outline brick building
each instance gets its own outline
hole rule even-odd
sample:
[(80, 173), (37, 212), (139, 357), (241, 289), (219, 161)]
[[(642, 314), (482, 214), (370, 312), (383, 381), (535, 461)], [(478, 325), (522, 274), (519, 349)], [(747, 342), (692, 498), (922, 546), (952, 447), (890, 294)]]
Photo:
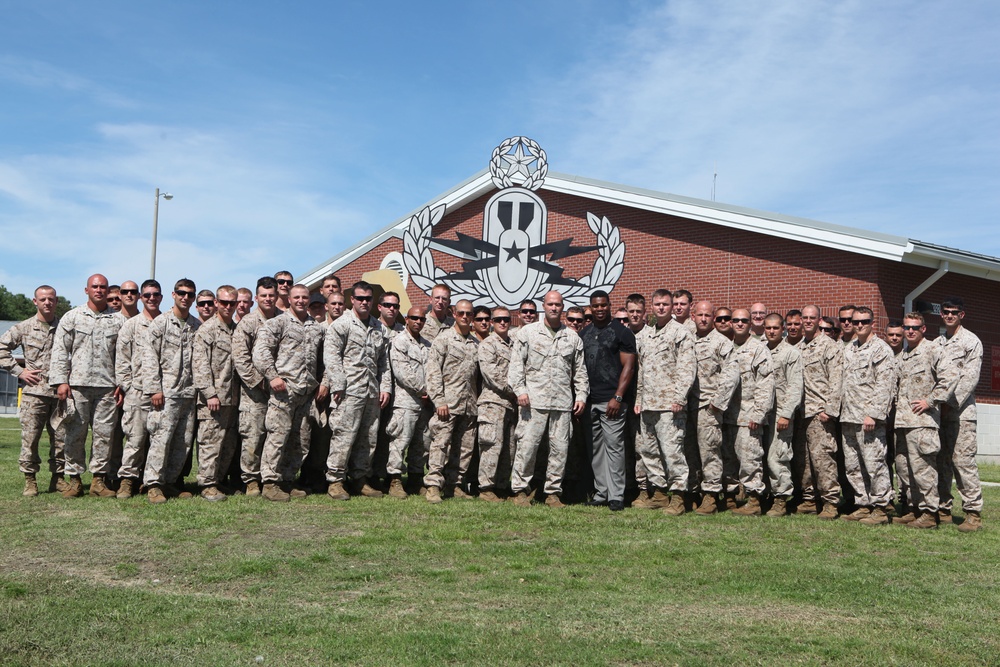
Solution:
[[(1000, 259), (905, 238), (549, 172), (534, 193), (547, 211), (547, 228), (533, 238), (534, 249), (555, 250), (535, 257), (534, 266), (545, 269), (544, 280), (558, 278), (557, 265), (571, 285), (551, 284), (557, 289), (580, 293), (576, 301), (585, 301), (588, 290), (609, 286), (613, 306), (623, 304), (626, 295), (636, 291), (647, 295), (657, 288), (684, 289), (719, 306), (746, 307), (757, 300), (779, 313), (813, 303), (825, 314), (835, 316), (841, 304), (869, 305), (876, 314), (876, 332), (881, 334), (888, 319), (900, 318), (907, 310), (919, 309), (927, 314), (929, 337), (935, 337), (942, 322), (934, 313), (944, 296), (960, 295), (966, 302), (965, 325), (982, 339), (985, 360), (978, 389), (980, 457), (1000, 463), (1000, 310), (997, 306)], [(445, 276), (466, 276), (478, 269), (484, 280), (456, 281), (480, 303), (496, 303), (495, 292), (485, 293), (483, 264), (496, 263), (504, 251), (510, 259), (521, 247), (502, 251), (499, 240), (489, 247), (492, 200), (517, 188), (499, 189), (495, 171), (485, 170), (307, 273), (302, 280), (316, 288), (324, 275), (337, 272), (346, 287), (362, 277), (389, 290), (404, 291), (410, 303), (429, 303), (426, 286)], [(564, 253), (568, 238), (585, 252)]]

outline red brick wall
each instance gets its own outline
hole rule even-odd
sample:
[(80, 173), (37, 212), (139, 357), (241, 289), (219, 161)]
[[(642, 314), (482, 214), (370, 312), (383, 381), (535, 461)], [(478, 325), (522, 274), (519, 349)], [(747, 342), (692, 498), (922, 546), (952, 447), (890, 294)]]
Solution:
[[(746, 307), (759, 300), (771, 311), (781, 313), (813, 303), (826, 315), (836, 316), (839, 306), (850, 303), (872, 307), (880, 334), (888, 318), (900, 318), (904, 296), (934, 270), (701, 222), (543, 190), (539, 193), (548, 206), (548, 240), (572, 238), (575, 245), (597, 245), (587, 223), (587, 212), (606, 217), (618, 227), (626, 248), (624, 272), (611, 295), (613, 305), (623, 305), (627, 294), (637, 292), (648, 295), (657, 288), (688, 289), (697, 299), (709, 299), (717, 306)], [(996, 282), (949, 273), (919, 298), (939, 303), (945, 295), (958, 294), (966, 300), (967, 326), (984, 340), (985, 362), (978, 393), (988, 402), (1000, 402), (1000, 393), (991, 392), (989, 369), (991, 346), (1000, 345), (1000, 310), (995, 308)], [(450, 211), (435, 228), (433, 236), (454, 239), (456, 231), (481, 238), (484, 207), (493, 191), (454, 211)], [(346, 287), (367, 271), (377, 269), (385, 254), (392, 251), (402, 252), (402, 240), (392, 238), (337, 272)], [(566, 276), (576, 278), (590, 275), (597, 251), (560, 260)], [(449, 272), (459, 270), (462, 260), (442, 253), (434, 253), (437, 266)], [(428, 298), (410, 283), (407, 290), (412, 303), (426, 303)], [(932, 317), (930, 323), (935, 329), (938, 322)]]

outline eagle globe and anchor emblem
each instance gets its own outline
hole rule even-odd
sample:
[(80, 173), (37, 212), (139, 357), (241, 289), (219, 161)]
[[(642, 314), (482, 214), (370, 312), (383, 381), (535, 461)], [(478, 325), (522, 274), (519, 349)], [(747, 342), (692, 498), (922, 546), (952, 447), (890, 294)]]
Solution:
[[(598, 290), (611, 291), (622, 274), (625, 249), (618, 229), (606, 218), (587, 213), (588, 226), (596, 237), (596, 245), (573, 246), (573, 237), (550, 242), (547, 237), (547, 207), (537, 192), (544, 182), (548, 169), (546, 153), (530, 138), (519, 136), (507, 139), (494, 149), (490, 164), (491, 180), (498, 190), (487, 202), (484, 212), (482, 238), (476, 238), (456, 231), (456, 239), (432, 238), (433, 227), (445, 216), (446, 206), (426, 207), (412, 217), (403, 236), (404, 246), (403, 261), (413, 283), (429, 294), (435, 284), (445, 284), (452, 289), (452, 302), (466, 298), (476, 305), (502, 305), (514, 308), (526, 300), (541, 300), (549, 290), (558, 290), (568, 305), (587, 306), (591, 292)], [(598, 253), (590, 275), (577, 278), (565, 276), (557, 263), (560, 259), (594, 251)], [(431, 245), (433, 239), (441, 252), (472, 260), (463, 262), (461, 271), (449, 273), (435, 266)]]

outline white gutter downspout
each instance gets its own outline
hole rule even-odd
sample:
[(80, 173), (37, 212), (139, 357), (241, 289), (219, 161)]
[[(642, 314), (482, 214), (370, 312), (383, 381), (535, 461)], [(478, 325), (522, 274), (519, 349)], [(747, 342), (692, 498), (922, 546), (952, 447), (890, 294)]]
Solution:
[(939, 267), (936, 271), (905, 297), (904, 310), (904, 315), (913, 311), (913, 301), (948, 272), (949, 272), (949, 261), (941, 260)]

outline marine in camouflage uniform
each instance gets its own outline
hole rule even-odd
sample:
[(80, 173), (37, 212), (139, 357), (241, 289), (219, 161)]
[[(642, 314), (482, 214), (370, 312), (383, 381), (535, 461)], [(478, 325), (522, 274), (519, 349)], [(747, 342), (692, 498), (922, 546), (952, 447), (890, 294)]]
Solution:
[(957, 487), (967, 519), (958, 528), (964, 531), (978, 530), (981, 526), (983, 499), (976, 457), (977, 451), (977, 413), (975, 389), (979, 381), (982, 367), (983, 346), (979, 338), (963, 326), (964, 306), (961, 299), (952, 296), (941, 303), (941, 315), (947, 329), (946, 335), (938, 337), (935, 342), (944, 347), (950, 363), (958, 368), (959, 380), (946, 409), (942, 411), (941, 448), (938, 461), (939, 472), (940, 510), (943, 518), (949, 518), (952, 508), (952, 479)]
[(176, 492), (172, 485), (181, 476), (184, 465), (193, 445), (196, 414), (193, 366), (194, 337), (202, 323), (190, 313), (190, 305), (195, 297), (195, 285), (185, 278), (176, 284), (173, 292), (174, 306), (152, 321), (148, 329), (142, 369), (144, 392), (150, 397), (151, 407), (147, 420), (150, 442), (145, 465), (143, 480), (148, 489), (147, 498), (151, 503), (161, 503)]
[(63, 495), (69, 497), (82, 495), (82, 481), (80, 477), (85, 469), (85, 444), (88, 428), (93, 432), (90, 470), (94, 475), (90, 494), (108, 498), (116, 494), (105, 486), (105, 478), (109, 472), (112, 438), (117, 416), (117, 405), (120, 395), (115, 376), (115, 350), (118, 333), (125, 320), (124, 316), (109, 309), (106, 302), (108, 283), (104, 276), (96, 274), (87, 280), (88, 303), (68, 312), (60, 321), (53, 342), (48, 381), (55, 389), (61, 405), (56, 409), (64, 411), (65, 445), (65, 472), (71, 479)]
[(478, 347), (477, 338), (470, 332), (474, 309), (470, 301), (462, 300), (455, 305), (456, 325), (440, 332), (430, 347), (425, 368), (428, 397), (435, 409), (428, 426), (430, 442), (427, 474), (424, 479), (428, 502), (441, 502), (441, 489), (451, 490), (455, 497), (464, 497), (468, 495), (462, 487), (474, 452), (477, 419)]
[(148, 415), (151, 407), (150, 396), (144, 392), (142, 368), (148, 337), (149, 326), (160, 313), (159, 308), (162, 299), (161, 286), (154, 280), (143, 281), (141, 292), (145, 307), (139, 314), (127, 320), (119, 332), (116, 355), (116, 379), (124, 394), (122, 425), (126, 439), (123, 446), (122, 463), (118, 473), (121, 483), (117, 494), (119, 498), (127, 498), (137, 492), (143, 475), (149, 443), (149, 433), (147, 427)]
[(369, 283), (359, 282), (352, 289), (352, 310), (339, 318), (327, 328), (324, 352), (327, 381), (336, 407), (326, 474), (329, 495), (335, 499), (346, 499), (347, 495), (343, 486), (349, 475), (362, 495), (378, 498), (382, 493), (370, 485), (371, 459), (377, 444), (378, 422), (381, 408), (387, 405), (391, 396), (392, 380), (388, 368), (388, 339), (383, 326), (370, 312), (373, 291)]
[(939, 433), (941, 408), (950, 399), (957, 384), (959, 369), (947, 359), (944, 347), (924, 340), (925, 325), (922, 314), (910, 313), (903, 320), (908, 349), (901, 354), (898, 382), (897, 406), (895, 415), (896, 451), (907, 458), (908, 512), (897, 520), (917, 528), (933, 528), (937, 526), (939, 503), (937, 459), (941, 446)]
[(289, 297), (291, 306), (283, 313), (267, 321), (259, 331), (253, 354), (253, 364), (269, 385), (269, 399), (265, 424), (267, 433), (261, 457), (260, 473), (263, 486), (262, 497), (275, 502), (306, 495), (304, 490), (291, 486), (308, 452), (311, 432), (308, 416), (313, 402), (321, 400), (327, 395), (327, 386), (324, 382), (322, 360), (325, 328), (308, 315), (309, 289), (301, 284), (292, 287)]
[(872, 327), (874, 316), (870, 309), (859, 307), (853, 311), (852, 322), (855, 333), (854, 340), (843, 349), (844, 361), (843, 392), (840, 418), (843, 436), (845, 473), (855, 492), (858, 509), (846, 517), (870, 525), (888, 523), (887, 509), (893, 497), (886, 462), (885, 425), (896, 379), (893, 353), (886, 342), (873, 334)]
[[(53, 341), (59, 322), (56, 312), (57, 298), (55, 290), (45, 284), (35, 290), (33, 300), (36, 306), (36, 315), (15, 325), (0, 337), (0, 368), (23, 382), (19, 412), (21, 431), (21, 448), (19, 458), (19, 469), (25, 476), (24, 496), (34, 496), (38, 493), (36, 475), (40, 469), (39, 443), (42, 433), (47, 430), (50, 444), (48, 464), (52, 477), (50, 491), (63, 490), (64, 461), (63, 456), (64, 432), (61, 421), (56, 416), (57, 401), (56, 393), (49, 383), (48, 378)], [(14, 360), (12, 353), (18, 346), (23, 350), (24, 363), (23, 367)]]
[(399, 480), (404, 471), (404, 458), (408, 477), (409, 492), (417, 492), (421, 486), (427, 459), (426, 432), (432, 410), (427, 394), (425, 367), (430, 344), (420, 333), (424, 324), (424, 308), (414, 307), (408, 311), (406, 331), (397, 335), (390, 346), (390, 365), (392, 369), (393, 389), (393, 400), (390, 417), (386, 430), (389, 440), (389, 454), (387, 462), (387, 473), (390, 477), (390, 496), (403, 497), (406, 493)]
[(772, 507), (768, 512), (768, 516), (784, 516), (787, 512), (787, 504), (794, 490), (792, 472), (794, 421), (803, 399), (803, 373), (800, 352), (782, 338), (784, 327), (783, 317), (773, 313), (764, 318), (764, 334), (772, 356), (775, 397), (774, 404), (768, 415), (764, 429), (763, 442), (767, 460), (769, 488), (774, 500)]
[(480, 498), (489, 501), (501, 500), (499, 493), (508, 490), (513, 460), (514, 450), (513, 434), (516, 423), (516, 397), (508, 384), (508, 374), (513, 342), (508, 334), (512, 315), (506, 308), (498, 307), (492, 311), (493, 332), (478, 347), (478, 360), (482, 383), (477, 409), (478, 414), (479, 478)]
[(269, 390), (267, 381), (253, 363), (253, 352), (260, 330), (267, 321), (276, 315), (275, 302), (277, 297), (275, 280), (268, 275), (258, 280), (256, 288), (257, 308), (241, 319), (234, 330), (232, 340), (232, 361), (239, 380), (240, 392), (238, 424), (241, 441), (240, 450), (241, 481), (246, 485), (246, 495), (255, 496), (260, 494), (260, 459), (267, 433), (265, 427)]
[(727, 417), (736, 426), (732, 453), (724, 450), (724, 475), (727, 479), (727, 491), (734, 495), (741, 486), (749, 497), (747, 503), (733, 512), (742, 515), (760, 515), (760, 497), (764, 492), (762, 435), (774, 398), (773, 362), (768, 347), (750, 334), (750, 313), (744, 309), (734, 309), (732, 316), (732, 325), (734, 333), (734, 358), (740, 372), (740, 386), (727, 411)]
[(522, 327), (515, 341), (508, 373), (508, 384), (517, 396), (520, 412), (516, 432), (517, 447), (512, 478), (512, 491), (516, 494), (514, 502), (522, 507), (531, 504), (526, 492), (534, 474), (537, 453), (546, 431), (549, 437), (549, 454), (544, 489), (547, 505), (562, 506), (560, 498), (569, 442), (571, 413), (580, 415), (585, 408), (589, 390), (589, 380), (584, 360), (583, 345), (578, 335), (560, 322), (563, 304), (561, 294), (553, 291), (545, 295), (545, 319)]
[(195, 386), (197, 390), (198, 485), (202, 487), (201, 497), (211, 501), (226, 500), (225, 496), (218, 487), (224, 480), (237, 446), (238, 381), (233, 367), (232, 354), (232, 337), (236, 325), (233, 321), (237, 295), (236, 288), (225, 284), (216, 290), (216, 314), (200, 327), (195, 338), (193, 361)]

